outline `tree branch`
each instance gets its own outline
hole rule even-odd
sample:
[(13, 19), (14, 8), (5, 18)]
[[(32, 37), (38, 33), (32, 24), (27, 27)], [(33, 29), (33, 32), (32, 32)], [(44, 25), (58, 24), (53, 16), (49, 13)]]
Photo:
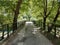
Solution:
[(53, 1), (52, 6), (50, 10), (46, 16), (47, 18), (49, 16), (53, 8), (54, 4), (54, 0)]
[(58, 16), (59, 18), (60, 10), (59, 12), (60, 7), (58, 7), (57, 13), (53, 21), (53, 22), (50, 27), (51, 27), (49, 32), (51, 32), (52, 29), (54, 25), (57, 20)]

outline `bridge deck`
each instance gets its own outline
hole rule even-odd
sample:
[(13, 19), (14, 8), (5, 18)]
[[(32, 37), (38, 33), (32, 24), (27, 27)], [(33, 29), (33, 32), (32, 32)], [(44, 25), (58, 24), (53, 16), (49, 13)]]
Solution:
[[(12, 36), (13, 37), (9, 39), (11, 40), (9, 40), (2, 45), (53, 45), (47, 38), (40, 33), (39, 32), (38, 30), (35, 35), (28, 37), (24, 37), (25, 30), (25, 26), (20, 32), (16, 33), (16, 35)], [(29, 29), (31, 29), (30, 26)]]

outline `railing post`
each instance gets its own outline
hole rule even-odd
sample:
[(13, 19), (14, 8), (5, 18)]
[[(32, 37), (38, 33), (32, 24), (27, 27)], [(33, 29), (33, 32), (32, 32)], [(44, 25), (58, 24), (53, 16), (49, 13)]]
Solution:
[(9, 25), (7, 23), (7, 39), (9, 36)]
[(54, 30), (55, 32), (54, 33), (54, 37), (56, 37), (56, 26), (54, 26)]
[(48, 24), (48, 34), (50, 32), (51, 28), (51, 24)]
[(4, 25), (2, 25), (2, 39), (4, 39)]

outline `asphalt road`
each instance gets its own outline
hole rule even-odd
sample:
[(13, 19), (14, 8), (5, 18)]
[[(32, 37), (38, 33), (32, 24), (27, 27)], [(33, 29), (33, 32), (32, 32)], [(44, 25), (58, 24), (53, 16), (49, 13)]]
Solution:
[(27, 25), (29, 26), (25, 26), (16, 36), (17, 37), (12, 40), (13, 41), (8, 42), (8, 44), (6, 45), (53, 45), (47, 38), (37, 31), (36, 30), (35, 34), (31, 33), (34, 31), (34, 27), (31, 25)]

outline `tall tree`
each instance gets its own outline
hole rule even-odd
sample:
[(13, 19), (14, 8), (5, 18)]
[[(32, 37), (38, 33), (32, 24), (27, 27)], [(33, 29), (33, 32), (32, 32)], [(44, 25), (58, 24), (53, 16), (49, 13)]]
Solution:
[(57, 13), (51, 25), (49, 30), (47, 31), (50, 32), (51, 32), (52, 28), (53, 28), (55, 23), (56, 23), (58, 16), (59, 18), (60, 12), (60, 1), (58, 4), (58, 8)]
[[(46, 26), (46, 19), (50, 14), (54, 6), (54, 0), (52, 2), (52, 6), (49, 12), (47, 10), (47, 4), (48, 6), (47, 2), (48, 4), (47, 0), (43, 0), (44, 6), (44, 11), (43, 22), (43, 30), (45, 30)], [(47, 14), (47, 12), (48, 12), (48, 13)]]
[(22, 0), (18, 0), (14, 13), (13, 25), (13, 33), (15, 29), (16, 31), (17, 27), (17, 20), (19, 12), (20, 6), (21, 6)]

